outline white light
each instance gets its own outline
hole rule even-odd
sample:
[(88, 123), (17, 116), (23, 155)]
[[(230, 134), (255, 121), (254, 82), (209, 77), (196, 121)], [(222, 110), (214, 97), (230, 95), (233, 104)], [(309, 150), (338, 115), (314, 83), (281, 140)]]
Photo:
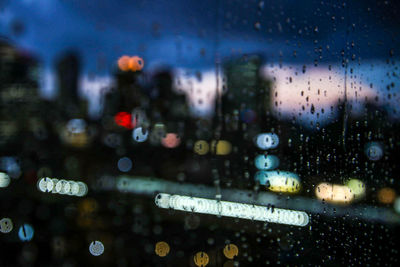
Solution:
[(89, 248), (89, 252), (93, 255), (96, 256), (100, 256), (104, 251), (104, 246), (102, 242), (98, 241), (94, 241), (90, 244)]
[(256, 144), (259, 148), (264, 150), (276, 148), (278, 146), (279, 142), (279, 138), (276, 134), (272, 133), (262, 133), (258, 135), (256, 139)]
[(0, 187), (4, 187), (3, 188), (8, 186), (10, 183), (10, 178), (6, 173), (2, 172), (0, 172)]
[(11, 219), (9, 218), (2, 218), (0, 221), (0, 232), (4, 233), (8, 233), (12, 231), (13, 227), (13, 224)]
[(70, 180), (62, 180), (64, 179), (59, 180), (55, 178), (44, 177), (44, 178), (39, 179), (38, 183), (37, 184), (38, 189), (43, 192), (48, 192), (60, 194), (64, 194), (76, 196), (81, 196), (79, 197), (86, 195), (88, 191), (88, 188), (86, 184), (82, 182), (77, 182)]
[(298, 211), (262, 206), (252, 205), (234, 202), (223, 201), (185, 196), (164, 194), (165, 193), (159, 193), (155, 199), (155, 203), (158, 207), (167, 209), (171, 208), (177, 210), (199, 213), (223, 216), (269, 222), (300, 226), (306, 226), (309, 222), (308, 214), (302, 211)]
[(141, 127), (138, 127), (133, 130), (132, 135), (133, 140), (137, 142), (145, 142), (147, 139), (149, 134), (148, 130), (144, 131), (145, 130)]

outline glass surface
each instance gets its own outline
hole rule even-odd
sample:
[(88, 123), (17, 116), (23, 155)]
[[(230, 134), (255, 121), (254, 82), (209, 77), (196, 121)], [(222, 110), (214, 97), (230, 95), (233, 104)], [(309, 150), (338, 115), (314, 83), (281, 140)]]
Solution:
[(399, 85), (400, 5), (397, 1), (267, 1), (239, 0), (167, 1), (9, 0), (0, 1), (0, 233), (0, 266), (273, 266), (399, 266), (400, 186), (399, 178), (400, 136), (400, 89)]

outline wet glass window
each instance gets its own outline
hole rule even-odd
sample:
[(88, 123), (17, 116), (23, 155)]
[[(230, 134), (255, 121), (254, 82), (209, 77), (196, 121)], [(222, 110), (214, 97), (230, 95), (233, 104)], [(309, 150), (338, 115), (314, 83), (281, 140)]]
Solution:
[(0, 248), (0, 266), (268, 266), (399, 266), (400, 194), (400, 89), (399, 85), (400, 5), (397, 1), (294, 1), (214, 0), (192, 1), (175, 0), (167, 1), (9, 0), (0, 2)]

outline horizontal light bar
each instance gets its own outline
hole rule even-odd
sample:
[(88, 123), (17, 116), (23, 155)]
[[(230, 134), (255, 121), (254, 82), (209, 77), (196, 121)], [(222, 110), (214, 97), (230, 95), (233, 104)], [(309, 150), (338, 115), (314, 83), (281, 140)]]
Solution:
[(302, 211), (298, 211), (262, 206), (252, 205), (234, 202), (220, 201), (209, 199), (160, 193), (155, 197), (155, 203), (158, 207), (167, 209), (171, 208), (177, 210), (199, 213), (223, 216), (254, 220), (298, 226), (306, 226), (309, 222), (309, 218), (308, 214)]
[(37, 186), (38, 184), (38, 189), (43, 192), (49, 192), (53, 193), (70, 195), (74, 196), (78, 196), (80, 197), (86, 195), (88, 191), (88, 188), (86, 184), (82, 182), (78, 182), (70, 180), (65, 180), (61, 179), (61, 180), (54, 178), (44, 177), (39, 180)]

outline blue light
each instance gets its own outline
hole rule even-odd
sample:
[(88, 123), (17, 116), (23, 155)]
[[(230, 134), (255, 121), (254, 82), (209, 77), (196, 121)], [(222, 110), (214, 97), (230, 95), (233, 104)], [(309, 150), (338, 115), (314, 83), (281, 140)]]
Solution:
[(32, 226), (28, 224), (23, 224), (19, 229), (18, 235), (21, 241), (29, 241), (33, 238), (34, 234), (34, 230)]
[(279, 158), (274, 155), (267, 155), (261, 154), (256, 157), (254, 162), (257, 169), (262, 170), (271, 170), (277, 168), (279, 165)]

